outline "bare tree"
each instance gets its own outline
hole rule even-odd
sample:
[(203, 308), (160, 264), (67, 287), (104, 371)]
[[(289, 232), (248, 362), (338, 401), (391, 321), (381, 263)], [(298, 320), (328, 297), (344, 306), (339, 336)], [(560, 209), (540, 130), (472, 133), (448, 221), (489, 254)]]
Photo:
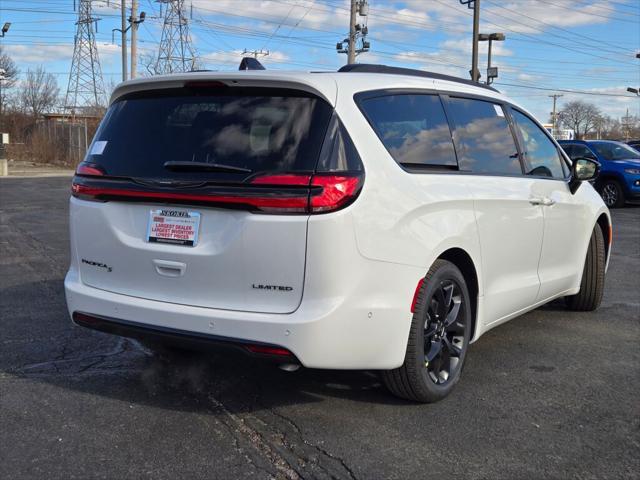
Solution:
[(577, 139), (583, 138), (596, 128), (596, 125), (600, 122), (601, 114), (599, 110), (595, 105), (581, 101), (573, 101), (565, 104), (558, 114), (563, 125), (574, 130)]
[(147, 52), (139, 55), (139, 59), (138, 64), (145, 69), (139, 72), (139, 76), (151, 76), (155, 75), (155, 71), (156, 57), (153, 53)]
[(14, 87), (19, 75), (19, 71), (11, 57), (3, 51), (2, 46), (0, 46), (0, 116), (2, 116), (6, 103), (6, 97), (7, 99), (6, 91)]
[(58, 100), (59, 89), (54, 75), (46, 72), (42, 66), (40, 66), (34, 70), (29, 69), (24, 80), (20, 85), (19, 100), (22, 110), (30, 114), (35, 117), (37, 117), (54, 107)]
[(2, 89), (9, 89), (13, 87), (17, 81), (19, 73), (19, 71), (14, 62), (9, 55), (4, 52), (2, 46), (0, 46), (0, 73), (2, 77)]

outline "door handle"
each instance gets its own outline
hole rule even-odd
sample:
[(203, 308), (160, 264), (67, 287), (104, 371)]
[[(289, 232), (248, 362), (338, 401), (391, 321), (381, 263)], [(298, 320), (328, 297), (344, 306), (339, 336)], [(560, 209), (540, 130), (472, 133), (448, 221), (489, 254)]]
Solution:
[(532, 197), (529, 199), (529, 203), (533, 205), (551, 206), (555, 204), (555, 201), (549, 198), (545, 197), (541, 198), (536, 197)]

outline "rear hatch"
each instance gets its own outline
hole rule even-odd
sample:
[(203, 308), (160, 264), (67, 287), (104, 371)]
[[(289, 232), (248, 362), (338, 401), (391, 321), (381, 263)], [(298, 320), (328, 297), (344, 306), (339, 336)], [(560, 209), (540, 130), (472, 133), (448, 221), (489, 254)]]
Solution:
[(312, 94), (293, 89), (232, 87), (216, 82), (190, 82), (178, 88), (138, 91), (125, 95), (111, 105), (82, 164), (74, 176), (71, 220), (82, 282), (93, 287), (122, 294), (180, 304), (222, 309), (276, 313), (292, 313), (301, 301), (305, 269), (307, 221), (310, 214), (327, 212), (345, 206), (356, 196), (363, 182), (359, 158), (352, 169), (344, 158), (345, 144), (340, 132), (345, 133), (328, 102)]

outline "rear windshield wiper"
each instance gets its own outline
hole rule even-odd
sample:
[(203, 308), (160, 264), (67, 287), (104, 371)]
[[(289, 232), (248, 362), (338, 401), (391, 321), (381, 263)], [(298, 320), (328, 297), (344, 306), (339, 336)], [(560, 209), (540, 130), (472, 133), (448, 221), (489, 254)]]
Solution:
[(190, 161), (168, 161), (164, 163), (164, 167), (169, 170), (176, 171), (202, 171), (225, 172), (251, 173), (252, 170), (240, 167), (215, 163)]

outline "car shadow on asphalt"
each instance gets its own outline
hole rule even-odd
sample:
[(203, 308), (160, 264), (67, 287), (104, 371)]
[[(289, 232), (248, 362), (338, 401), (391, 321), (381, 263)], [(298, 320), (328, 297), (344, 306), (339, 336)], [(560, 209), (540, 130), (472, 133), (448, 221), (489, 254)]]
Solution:
[(233, 405), (234, 412), (320, 401), (325, 397), (341, 398), (350, 401), (394, 405), (408, 405), (405, 401), (394, 398), (385, 390), (377, 373), (368, 371), (332, 371), (301, 368), (294, 372), (281, 371), (274, 363), (253, 358), (233, 350), (209, 353), (180, 351), (160, 354), (152, 351), (135, 341), (75, 326), (66, 315), (60, 279), (21, 284), (3, 289), (4, 298), (9, 299), (2, 307), (8, 311), (14, 309), (17, 303), (27, 304), (27, 310), (21, 317), (7, 318), (4, 326), (10, 339), (0, 357), (0, 371), (12, 376), (96, 395), (116, 398), (123, 401), (142, 403), (161, 408), (198, 409), (212, 398), (226, 405)]

